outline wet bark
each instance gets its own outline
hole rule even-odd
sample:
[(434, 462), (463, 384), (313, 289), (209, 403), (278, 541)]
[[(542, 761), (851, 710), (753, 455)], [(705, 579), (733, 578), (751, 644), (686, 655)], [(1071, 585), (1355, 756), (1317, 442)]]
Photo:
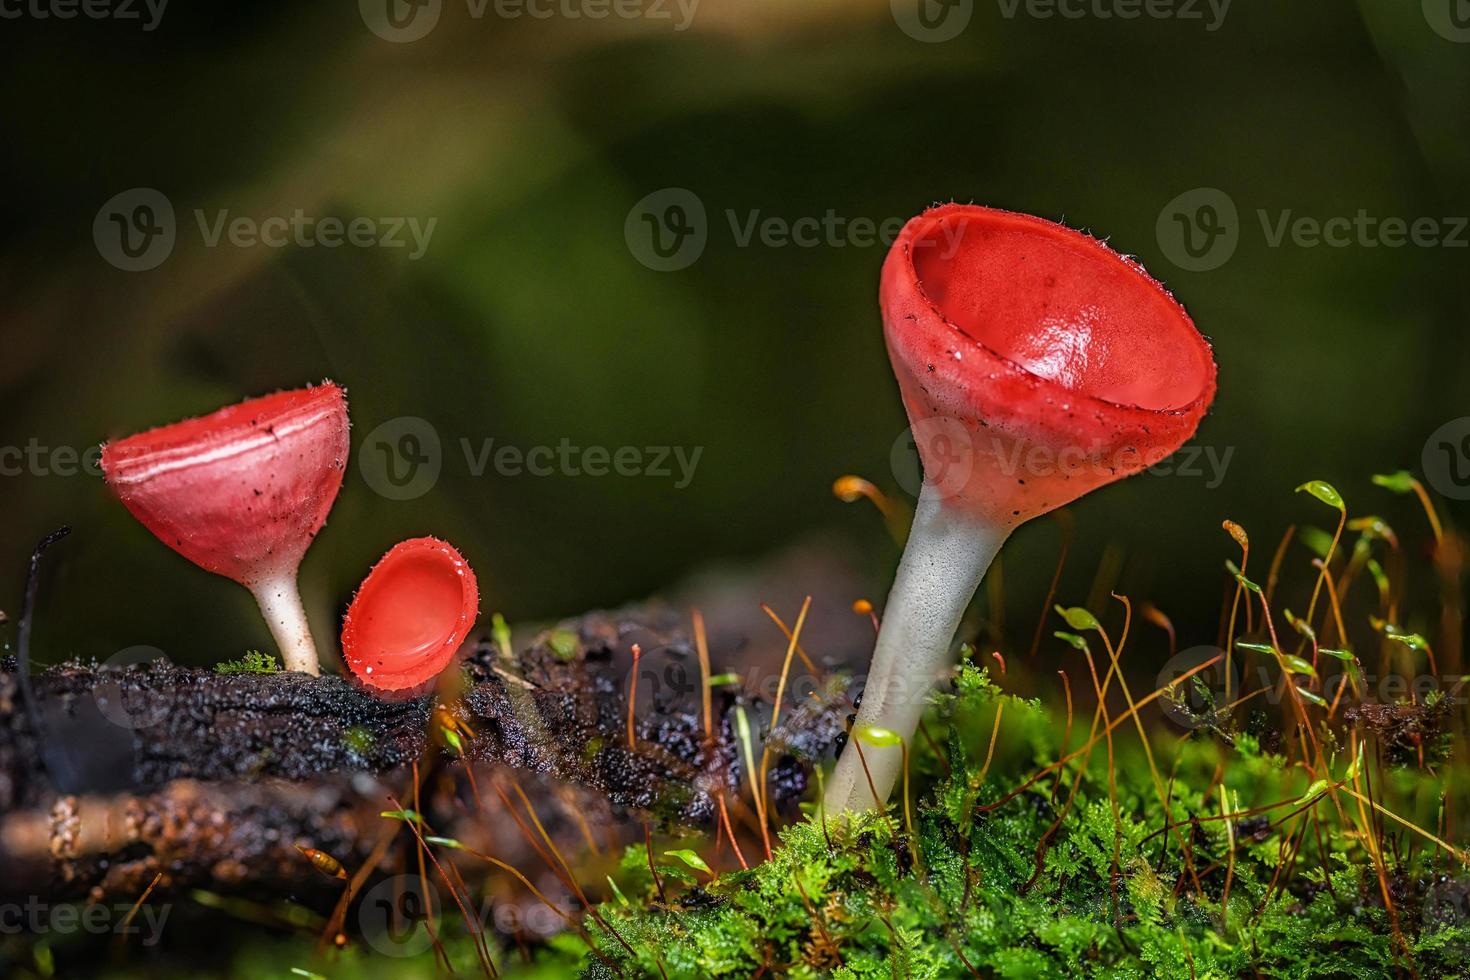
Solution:
[[(0, 858), (12, 872), (12, 885), (92, 897), (137, 896), (161, 869), (172, 887), (321, 889), (331, 883), (297, 853), (296, 844), (315, 847), (348, 862), (362, 859), (383, 830), (387, 792), (406, 793), (410, 764), (454, 781), (463, 780), (462, 754), (491, 781), (502, 770), (528, 782), (539, 800), (560, 793), (555, 823), (589, 832), (582, 813), (606, 824), (712, 827), (719, 796), (738, 801), (746, 775), (735, 717), (744, 712), (759, 752), (770, 705), (730, 684), (713, 687), (706, 720), (701, 673), (684, 616), (667, 608), (643, 607), (622, 612), (589, 614), (540, 635), (510, 660), (485, 642), (466, 660), (461, 687), (394, 701), (368, 693), (342, 678), (292, 673), (230, 676), (158, 662), (120, 669), (70, 661), (31, 677), (33, 696), (28, 702), (13, 663), (0, 672)], [(789, 808), (806, 790), (810, 763), (834, 746), (848, 709), (835, 680), (783, 713), (781, 729), (773, 738), (770, 791), (777, 805)], [(443, 809), (446, 823), (468, 815), (492, 795), (483, 785), (479, 796)], [(627, 700), (636, 687), (634, 737), (629, 746)], [(634, 679), (632, 645), (642, 652)]]

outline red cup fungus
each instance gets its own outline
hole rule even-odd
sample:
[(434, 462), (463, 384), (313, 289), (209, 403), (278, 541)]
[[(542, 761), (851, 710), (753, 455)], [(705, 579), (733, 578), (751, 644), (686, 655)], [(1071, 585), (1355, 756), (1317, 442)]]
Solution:
[[(907, 223), (885, 259), (879, 296), (886, 343), (925, 474), (913, 525), (883, 619), (854, 732), (880, 728), (911, 739), (932, 685), (953, 662), (950, 648), (961, 617), (993, 558), (1012, 529), (1105, 484), (1142, 471), (1178, 449), (1193, 434), (1215, 395), (1216, 369), (1211, 350), (1180, 304), (1138, 264), (1092, 237), (1041, 218), (978, 206), (953, 204), (932, 208)], [(828, 785), (825, 806), (835, 812), (883, 805), (902, 766), (902, 745), (864, 744), (862, 752), (844, 752)]]
[(361, 684), (380, 691), (393, 692), (417, 690), (433, 681), (452, 661), (477, 619), (479, 594), (475, 574), (461, 554), (448, 543), (430, 536), (400, 541), (379, 560), (357, 590), (346, 615), (341, 636), (344, 659)]
[(130, 512), (161, 541), (201, 567), (239, 582), (253, 593), (277, 643), (286, 669), (319, 674), (317, 653), (297, 588), (297, 568), (312, 540), (321, 529), (341, 487), (349, 450), (348, 415), (344, 389), (329, 381), (319, 385), (255, 398), (200, 417), (157, 428), (102, 446), (101, 463), (107, 483)]

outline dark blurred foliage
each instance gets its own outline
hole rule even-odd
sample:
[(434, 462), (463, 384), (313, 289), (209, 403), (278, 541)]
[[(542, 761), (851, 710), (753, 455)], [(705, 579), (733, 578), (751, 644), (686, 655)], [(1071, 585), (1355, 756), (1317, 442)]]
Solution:
[[(1270, 247), (1255, 214), (1419, 216), (1470, 215), (1470, 49), (1431, 31), (1417, 1), (1234, 3), (1217, 31), (1196, 20), (1003, 17), (1001, 5), (981, 2), (961, 39), (926, 45), (899, 31), (884, 0), (705, 0), (688, 31), (653, 22), (470, 19), (456, 2), (424, 41), (392, 45), (369, 33), (353, 4), (171, 5), (153, 32), (131, 23), (21, 19), (0, 23), (5, 204), (0, 286), (0, 445), (85, 446), (271, 390), (329, 377), (349, 386), (356, 440), (399, 415), (426, 418), (444, 440), (444, 473), (428, 495), (398, 502), (373, 493), (354, 463), (337, 508), (302, 569), (308, 604), (323, 634), (372, 561), (400, 537), (432, 532), (458, 543), (479, 571), (485, 607), (518, 621), (644, 596), (714, 562), (753, 560), (822, 527), (853, 537), (879, 593), (895, 554), (874, 511), (835, 502), (830, 480), (854, 471), (898, 494), (890, 453), (906, 425), (883, 350), (875, 296), (883, 247), (739, 247), (725, 215), (903, 218), (938, 200), (974, 200), (1063, 219), (1138, 257), (1180, 296), (1217, 349), (1221, 393), (1198, 442), (1230, 457), (1226, 478), (1142, 476), (1077, 504), (1078, 537), (1061, 597), (1080, 603), (1109, 544), (1126, 559), (1120, 587), (1169, 611), (1185, 636), (1213, 640), (1225, 559), (1236, 553), (1218, 522), (1239, 520), (1268, 553), (1285, 524), (1333, 517), (1292, 487), (1310, 477), (1332, 481), (1357, 513), (1380, 512), (1414, 543), (1426, 538), (1414, 503), (1370, 486), (1370, 473), (1418, 467), (1427, 434), (1470, 410), (1466, 248)], [(244, 589), (196, 570), (150, 537), (92, 477), (27, 474), (0, 479), (0, 606), (14, 615), (30, 545), (58, 523), (74, 526), (46, 581), (38, 639), (45, 660), (154, 643), (179, 661), (207, 662), (270, 643)], [(203, 248), (193, 208), (262, 218), (274, 214), (437, 217), (430, 248), (415, 262), (401, 249)], [(459, 445), (497, 444), (704, 447), (694, 479), (472, 476)], [(179, 244), (159, 269), (128, 274), (100, 259), (90, 228), (103, 201), (138, 185), (163, 190), (178, 212)], [(692, 189), (709, 211), (709, 247), (684, 271), (652, 272), (629, 253), (623, 222), (636, 201), (665, 186)], [(1231, 261), (1207, 273), (1180, 270), (1162, 250), (1154, 226), (1168, 201), (1195, 187), (1223, 188), (1241, 209), (1241, 243)], [(1043, 521), (1018, 533), (1003, 562), (1011, 639), (1027, 643), (1057, 554), (1055, 527)]]

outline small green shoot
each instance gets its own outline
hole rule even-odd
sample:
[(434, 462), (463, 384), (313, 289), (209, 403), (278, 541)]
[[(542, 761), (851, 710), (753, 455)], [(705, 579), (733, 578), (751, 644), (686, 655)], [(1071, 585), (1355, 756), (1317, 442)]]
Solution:
[(880, 747), (896, 747), (902, 745), (903, 739), (897, 733), (889, 729), (877, 726), (867, 725), (856, 728), (853, 736), (867, 744)]
[(511, 643), (511, 631), (502, 613), (497, 612), (492, 615), (492, 638), (497, 648), (501, 661), (508, 667), (513, 667), (515, 662), (513, 650)]
[(248, 674), (267, 675), (281, 672), (281, 668), (273, 655), (264, 654), (256, 650), (245, 652), (241, 659), (223, 662), (215, 665), (214, 669), (217, 674), (230, 676)]
[(1318, 779), (1310, 785), (1306, 791), (1296, 802), (1297, 805), (1302, 805), (1323, 795), (1326, 791), (1330, 781), (1323, 779)]
[(1101, 632), (1101, 627), (1098, 621), (1092, 613), (1083, 607), (1073, 607), (1067, 608), (1057, 605), (1055, 609), (1073, 630), (1084, 632), (1089, 630)]
[(1321, 480), (1311, 480), (1297, 487), (1295, 492), (1306, 492), (1320, 501), (1340, 511), (1345, 511), (1345, 504), (1343, 499), (1333, 486)]
[(567, 663), (575, 659), (580, 650), (580, 642), (576, 634), (566, 629), (554, 629), (547, 637), (548, 646), (559, 659)]
[(1053, 634), (1055, 638), (1061, 639), (1080, 651), (1086, 652), (1089, 648), (1087, 642), (1082, 636), (1072, 633), (1062, 631), (1058, 631)]
[(611, 875), (606, 875), (606, 879), (612, 893), (618, 902), (625, 908), (632, 908), (631, 904), (628, 898), (624, 894)]
[(713, 877), (715, 873), (699, 854), (691, 849), (675, 849), (663, 852), (666, 856), (675, 858), (692, 868), (703, 872)]
[(1391, 474), (1379, 474), (1371, 476), (1371, 482), (1375, 485), (1387, 489), (1396, 494), (1405, 494), (1414, 493), (1419, 484), (1416, 478), (1409, 472), (1404, 469)]

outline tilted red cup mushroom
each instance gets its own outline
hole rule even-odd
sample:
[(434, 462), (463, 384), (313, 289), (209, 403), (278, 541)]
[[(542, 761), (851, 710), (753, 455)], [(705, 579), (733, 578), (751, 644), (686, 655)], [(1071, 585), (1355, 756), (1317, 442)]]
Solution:
[[(1089, 236), (1037, 217), (977, 206), (952, 204), (933, 208), (908, 222), (886, 257), (879, 288), (885, 339), (925, 473), (913, 525), (886, 608), (853, 732), (882, 728), (911, 740), (934, 680), (952, 664), (951, 645), (963, 613), (995, 555), (1013, 528), (1105, 484), (1152, 466), (1192, 436), (1215, 395), (1216, 366), (1209, 346), (1175, 299), (1136, 263)], [(903, 747), (875, 738), (843, 754), (829, 782), (825, 805), (831, 812), (883, 805), (902, 766)]]
[(318, 657), (297, 587), (297, 570), (305, 551), (324, 524), (341, 486), (349, 450), (349, 423), (344, 389), (328, 381), (321, 385), (281, 392), (223, 408), (211, 414), (150, 430), (103, 446), (101, 464), (107, 482), (129, 511), (161, 541), (201, 567), (239, 582), (253, 593), (277, 643), (285, 669), (319, 674)]
[(478, 586), (473, 570), (461, 554), (448, 543), (430, 536), (400, 541), (375, 564), (355, 594), (345, 618), (341, 638), (344, 659), (357, 679), (367, 686), (385, 692), (415, 691), (433, 681), (451, 662), (472, 628), (478, 613)]

